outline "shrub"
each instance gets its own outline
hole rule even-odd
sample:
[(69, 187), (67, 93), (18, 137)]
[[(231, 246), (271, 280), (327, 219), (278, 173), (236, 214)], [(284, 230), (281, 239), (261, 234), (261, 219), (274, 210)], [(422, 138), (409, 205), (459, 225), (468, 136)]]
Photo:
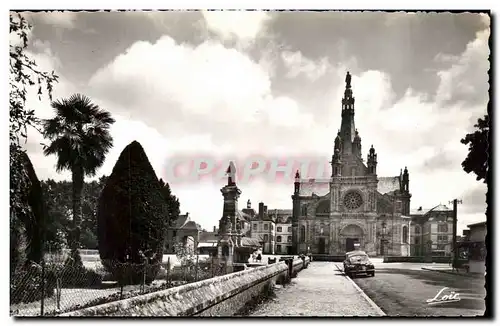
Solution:
[(27, 201), (31, 209), (31, 218), (27, 218), (25, 221), (29, 239), (27, 251), (27, 260), (39, 263), (41, 262), (43, 255), (43, 234), (45, 231), (47, 219), (47, 210), (43, 198), (43, 194), (41, 184), (37, 176), (33, 166), (27, 154), (24, 153), (25, 168), (30, 184)]
[(99, 287), (103, 281), (104, 274), (96, 270), (86, 268), (83, 264), (81, 257), (77, 250), (73, 250), (63, 263), (62, 260), (56, 259), (47, 264), (47, 269), (56, 275), (56, 279), (60, 288), (86, 288)]
[(168, 213), (167, 204), (162, 194), (159, 181), (142, 147), (138, 142), (134, 141), (123, 150), (113, 169), (99, 198), (97, 214), (98, 226), (98, 240), (100, 257), (103, 265), (121, 284), (142, 284), (145, 270), (147, 285), (155, 279), (160, 267)]
[(86, 288), (99, 287), (102, 283), (103, 276), (95, 271), (90, 269), (85, 268), (79, 269), (69, 267), (65, 267), (62, 272), (62, 278), (61, 276), (62, 283), (61, 287), (65, 287)]
[[(16, 269), (23, 268), (27, 260), (39, 264), (43, 256), (42, 244), (43, 235), (46, 225), (47, 212), (44, 203), (41, 185), (33, 166), (28, 156), (25, 152), (18, 152), (19, 158), (22, 163), (23, 174), (25, 181), (21, 195), (18, 199), (22, 201), (11, 207), (10, 214), (10, 231), (12, 235), (10, 244), (11, 260), (11, 265), (10, 270), (12, 276)], [(11, 183), (11, 189), (16, 186)]]
[[(40, 265), (33, 264), (17, 271), (13, 276), (10, 283), (11, 299), (10, 298), (11, 304), (26, 303), (41, 300), (42, 296), (42, 270)], [(44, 281), (45, 288), (44, 293), (44, 297), (50, 297), (54, 294), (56, 274), (51, 270), (46, 267)]]

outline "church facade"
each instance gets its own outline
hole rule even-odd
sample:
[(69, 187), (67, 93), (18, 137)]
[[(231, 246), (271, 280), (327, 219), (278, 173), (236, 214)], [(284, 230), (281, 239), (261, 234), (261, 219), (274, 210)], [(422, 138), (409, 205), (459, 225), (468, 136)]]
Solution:
[(308, 252), (319, 254), (342, 255), (349, 251), (357, 249), (366, 251), (369, 255), (410, 256), (410, 208), (409, 175), (407, 167), (397, 175), (389, 177), (378, 177), (377, 172), (377, 155), (373, 144), (369, 150), (366, 161), (362, 159), (361, 138), (355, 126), (355, 102), (351, 85), (351, 76), (348, 71), (346, 78), (346, 86), (342, 103), (341, 126), (336, 138), (331, 162), (332, 172), (330, 180), (301, 179), (298, 170), (295, 176), (294, 191), (292, 197), (293, 206), (292, 215), (292, 251), (296, 254)]

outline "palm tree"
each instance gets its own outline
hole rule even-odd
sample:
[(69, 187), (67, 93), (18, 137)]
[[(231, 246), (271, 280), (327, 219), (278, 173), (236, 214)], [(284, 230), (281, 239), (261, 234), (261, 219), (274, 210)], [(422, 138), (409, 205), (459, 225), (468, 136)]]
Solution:
[(43, 133), (45, 138), (49, 139), (51, 143), (44, 148), (44, 155), (48, 156), (53, 154), (57, 156), (56, 171), (70, 170), (72, 174), (72, 203), (73, 217), (72, 234), (70, 238), (70, 248), (74, 251), (78, 250), (80, 239), (80, 225), (82, 213), (81, 199), (85, 176), (94, 176), (98, 168), (102, 166), (106, 155), (112, 147), (113, 139), (109, 132), (111, 125), (115, 122), (110, 113), (100, 108), (86, 96), (77, 93), (68, 99), (62, 99), (52, 102), (51, 106), (55, 109), (56, 117), (43, 121)]

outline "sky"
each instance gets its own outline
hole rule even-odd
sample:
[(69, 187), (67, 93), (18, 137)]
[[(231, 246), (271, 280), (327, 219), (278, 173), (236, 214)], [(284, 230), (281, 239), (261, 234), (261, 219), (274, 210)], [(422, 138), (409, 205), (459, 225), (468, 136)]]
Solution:
[[(181, 210), (206, 229), (211, 229), (223, 215), (222, 178), (205, 178), (200, 181), (181, 182), (173, 177), (169, 167), (178, 157), (191, 158), (209, 157), (224, 165), (231, 158), (241, 163), (250, 156), (287, 159), (293, 157), (320, 159), (327, 163), (333, 152), (334, 140), (341, 121), (341, 102), (346, 72), (350, 71), (355, 100), (355, 123), (361, 137), (364, 159), (371, 145), (378, 151), (378, 176), (396, 176), (406, 165), (410, 175), (411, 208), (431, 208), (457, 198), (462, 200), (458, 215), (459, 232), (469, 224), (485, 220), (486, 185), (463, 171), (461, 164), (467, 154), (467, 147), (459, 141), (487, 111), (490, 19), (480, 14), (351, 12), (227, 12), (171, 11), (167, 12), (48, 12), (23, 14), (33, 25), (29, 38), (29, 52), (42, 69), (55, 71), (60, 77), (54, 91), (54, 99), (64, 98), (76, 93), (85, 94), (102, 108), (112, 113), (116, 121), (111, 130), (114, 146), (97, 176), (110, 174), (122, 150), (135, 139), (143, 146), (157, 175), (170, 183), (174, 194), (180, 198)], [(293, 181), (273, 178), (256, 178), (238, 184), (241, 190), (240, 209), (250, 199), (255, 209), (262, 200), (269, 208), (292, 209)], [(40, 179), (70, 180), (70, 172), (56, 173), (54, 157), (45, 157), (42, 152), (43, 138), (32, 129), (25, 146)], [(38, 100), (34, 89), (28, 103), (42, 119), (55, 115), (48, 99)]]

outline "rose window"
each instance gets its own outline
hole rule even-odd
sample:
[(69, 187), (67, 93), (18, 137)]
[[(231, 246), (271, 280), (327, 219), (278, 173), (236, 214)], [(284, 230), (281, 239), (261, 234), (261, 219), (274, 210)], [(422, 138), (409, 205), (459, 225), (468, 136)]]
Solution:
[(348, 192), (344, 197), (344, 206), (349, 210), (353, 210), (359, 208), (363, 204), (363, 200), (361, 195), (357, 192)]

